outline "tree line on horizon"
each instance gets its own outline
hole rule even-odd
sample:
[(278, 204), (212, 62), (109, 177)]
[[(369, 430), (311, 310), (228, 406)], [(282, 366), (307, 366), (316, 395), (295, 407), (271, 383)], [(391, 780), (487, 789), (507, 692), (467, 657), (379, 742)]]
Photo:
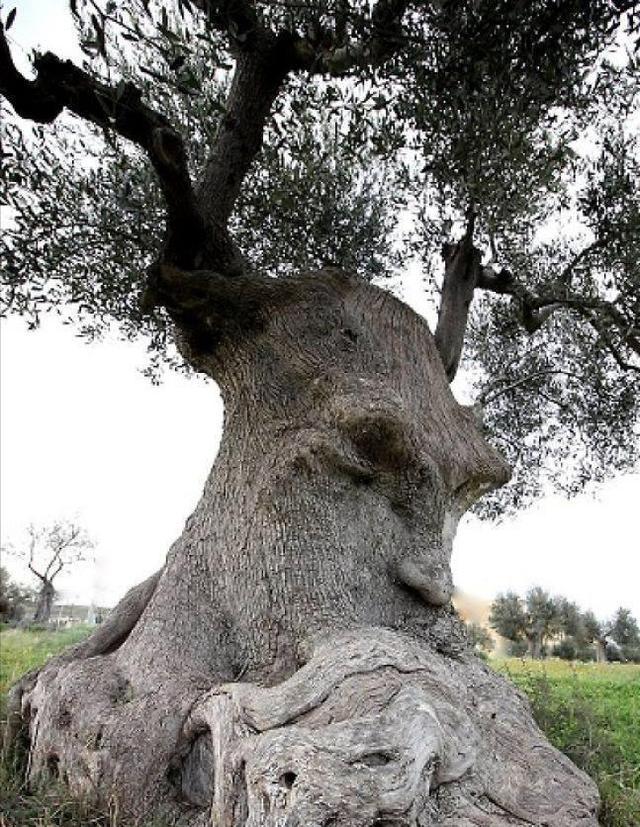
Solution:
[[(551, 655), (567, 660), (627, 661), (640, 662), (640, 629), (637, 620), (628, 608), (619, 607), (609, 620), (599, 619), (592, 610), (584, 610), (576, 603), (561, 595), (552, 595), (539, 586), (534, 586), (523, 597), (512, 591), (498, 594), (492, 603), (488, 622), (490, 627), (509, 642), (509, 654), (515, 656), (528, 656), (538, 659)], [(479, 649), (490, 650), (492, 642), (487, 629), (476, 624), (468, 624), (470, 642)]]

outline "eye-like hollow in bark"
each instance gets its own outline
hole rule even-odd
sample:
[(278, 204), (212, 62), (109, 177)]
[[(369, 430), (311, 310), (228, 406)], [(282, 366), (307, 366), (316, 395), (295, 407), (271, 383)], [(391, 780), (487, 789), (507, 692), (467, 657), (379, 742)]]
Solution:
[(402, 398), (387, 385), (361, 376), (332, 397), (326, 414), (330, 425), (335, 426), (361, 461), (369, 465), (373, 470), (394, 472), (402, 470), (410, 465), (414, 453), (409, 436), (409, 427), (404, 411)]
[(341, 423), (342, 428), (362, 458), (377, 469), (392, 471), (404, 468), (410, 462), (410, 451), (403, 424), (400, 420), (385, 412), (373, 410), (369, 412), (355, 411), (352, 418), (348, 417)]

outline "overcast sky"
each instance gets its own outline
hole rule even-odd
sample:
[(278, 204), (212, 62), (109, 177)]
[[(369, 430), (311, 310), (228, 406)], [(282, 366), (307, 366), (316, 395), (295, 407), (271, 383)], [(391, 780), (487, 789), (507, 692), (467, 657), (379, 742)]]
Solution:
[[(168, 373), (161, 387), (154, 387), (139, 372), (145, 363), (144, 346), (114, 340), (88, 345), (76, 338), (72, 329), (51, 318), (37, 331), (28, 331), (18, 318), (2, 322), (1, 375), (1, 508), (3, 540), (18, 539), (25, 525), (66, 517), (79, 520), (97, 542), (96, 563), (84, 565), (60, 583), (65, 598), (83, 602), (114, 603), (124, 591), (158, 568), (197, 500), (219, 443), (222, 409), (215, 385)], [(624, 604), (640, 618), (640, 547), (638, 524), (640, 501), (640, 474), (617, 478), (601, 488), (596, 498), (586, 494), (571, 501), (551, 497), (500, 526), (468, 518), (461, 525), (453, 552), (454, 581), (465, 591), (488, 598), (507, 588), (522, 592), (535, 583), (565, 595), (605, 617)], [(67, 57), (78, 57), (65, 0), (16, 0), (4, 5), (3, 14), (15, 5), (19, 11), (10, 34), (26, 51), (37, 45)], [(415, 307), (422, 307), (416, 287), (405, 295)]]

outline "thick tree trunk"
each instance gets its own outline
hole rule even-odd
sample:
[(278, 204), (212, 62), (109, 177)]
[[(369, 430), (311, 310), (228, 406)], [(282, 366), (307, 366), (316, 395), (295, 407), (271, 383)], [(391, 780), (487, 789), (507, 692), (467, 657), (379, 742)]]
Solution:
[(246, 313), (219, 338), (208, 356), (201, 330), (182, 344), (193, 360), (219, 383), (225, 397), (225, 430), (220, 452), (201, 499), (160, 574), (129, 594), (99, 635), (23, 681), (14, 692), (11, 711), (25, 722), (30, 743), (29, 775), (58, 774), (75, 793), (95, 796), (133, 815), (160, 813), (183, 825), (442, 825), (596, 824), (597, 795), (592, 782), (544, 741), (519, 693), (467, 651), (463, 630), (451, 607), (450, 547), (458, 518), (477, 495), (507, 479), (509, 470), (481, 436), (473, 416), (454, 401), (427, 325), (408, 308), (380, 290), (334, 272), (284, 281), (267, 314)]
[(527, 639), (528, 649), (529, 653), (532, 659), (542, 659), (543, 643), (543, 639), (541, 635), (537, 634), (533, 634)]
[(47, 624), (50, 619), (55, 594), (55, 590), (52, 583), (47, 580), (43, 582), (38, 594), (35, 612), (33, 619), (33, 624)]

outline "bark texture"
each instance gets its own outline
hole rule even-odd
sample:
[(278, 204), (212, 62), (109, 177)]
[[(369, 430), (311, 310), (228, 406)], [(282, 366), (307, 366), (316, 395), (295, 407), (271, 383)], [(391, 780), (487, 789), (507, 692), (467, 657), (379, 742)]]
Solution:
[(55, 594), (55, 590), (52, 583), (47, 580), (43, 580), (42, 585), (39, 589), (36, 607), (33, 620), (34, 624), (47, 624), (50, 618)]
[(225, 430), (219, 455), (198, 504), (159, 575), (132, 591), (97, 636), (23, 681), (12, 694), (13, 731), (23, 721), (30, 746), (29, 776), (59, 775), (76, 793), (114, 802), (132, 817), (159, 813), (183, 825), (450, 825), (550, 824), (560, 826), (596, 824), (597, 795), (591, 782), (543, 740), (518, 692), (467, 653), (463, 630), (451, 607), (451, 545), (458, 518), (478, 495), (508, 479), (508, 467), (484, 439), (472, 414), (454, 401), (434, 341), (424, 321), (390, 295), (335, 270), (276, 282), (246, 283), (239, 279), (224, 311), (207, 303), (210, 292), (204, 274), (197, 275), (180, 343), (187, 357), (220, 384), (225, 400)]

